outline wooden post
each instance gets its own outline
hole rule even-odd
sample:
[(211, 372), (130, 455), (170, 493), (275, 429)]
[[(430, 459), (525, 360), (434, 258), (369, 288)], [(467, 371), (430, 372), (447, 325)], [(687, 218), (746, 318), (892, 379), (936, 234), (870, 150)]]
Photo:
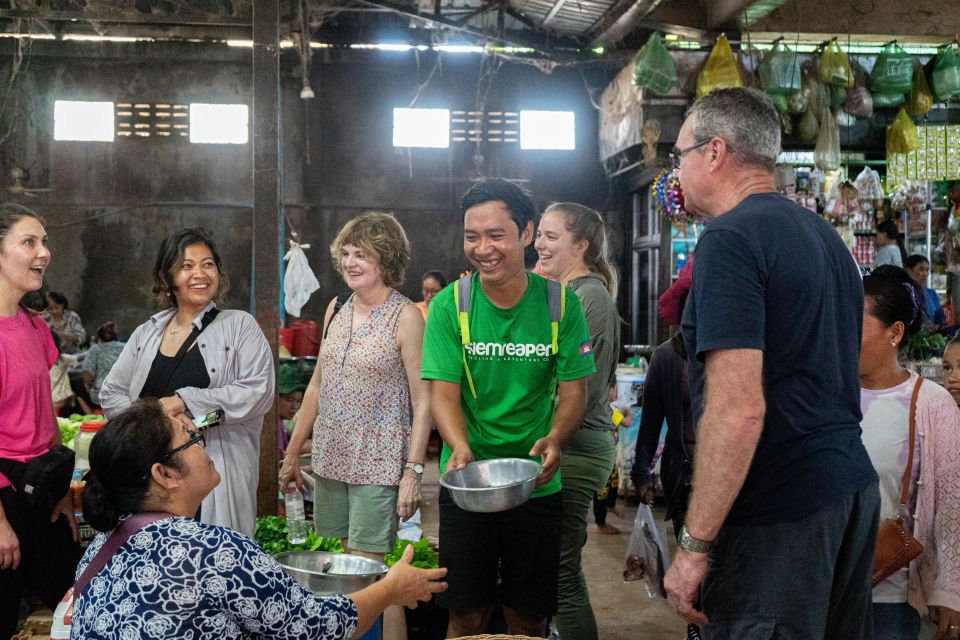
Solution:
[[(279, 307), (279, 247), (280, 239), (279, 102), (279, 0), (257, 0), (253, 3), (253, 177), (254, 205), (252, 227), (253, 276), (250, 283), (254, 314), (276, 358), (278, 345)], [(261, 442), (257, 511), (259, 515), (277, 514), (277, 492), (278, 456), (277, 437), (278, 419), (275, 404), (264, 420)]]

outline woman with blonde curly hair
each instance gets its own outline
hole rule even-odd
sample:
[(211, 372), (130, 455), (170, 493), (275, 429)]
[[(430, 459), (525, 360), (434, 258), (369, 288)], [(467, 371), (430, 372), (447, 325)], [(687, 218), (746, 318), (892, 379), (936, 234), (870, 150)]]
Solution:
[(413, 302), (392, 288), (402, 283), (411, 248), (401, 225), (388, 213), (368, 212), (346, 223), (331, 245), (331, 256), (338, 271), (352, 292), (346, 300), (331, 299), (324, 318), (324, 333), (314, 374), (305, 392), (303, 404), (279, 475), (283, 489), (294, 483), (300, 488), (302, 480), (297, 452), (313, 431), (312, 466), (317, 479), (315, 490), (315, 523), (317, 535), (341, 537), (347, 550), (381, 560), (394, 543), (399, 517), (409, 519), (420, 504), (420, 483), (430, 425), (429, 386), (419, 378), (424, 320)]

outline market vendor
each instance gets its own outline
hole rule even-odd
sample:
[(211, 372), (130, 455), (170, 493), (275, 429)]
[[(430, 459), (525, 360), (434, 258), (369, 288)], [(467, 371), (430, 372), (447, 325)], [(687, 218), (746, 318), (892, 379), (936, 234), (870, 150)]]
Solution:
[[(582, 423), (586, 399), (586, 378), (595, 371), (588, 327), (576, 293), (524, 270), (524, 250), (533, 240), (535, 211), (531, 198), (516, 185), (503, 179), (491, 179), (471, 187), (459, 204), (464, 223), (464, 251), (476, 273), (433, 297), (425, 331), (422, 376), (432, 382), (431, 399), (434, 420), (445, 442), (440, 462), (441, 472), (464, 467), (475, 460), (512, 457), (541, 459), (543, 468), (531, 499), (521, 506), (499, 513), (476, 513), (459, 509), (445, 489), (441, 489), (439, 504), (440, 565), (449, 568), (450, 588), (438, 601), (450, 611), (447, 638), (483, 633), (498, 599), (502, 605), (510, 634), (544, 637), (547, 617), (557, 611), (562, 505), (559, 469), (561, 447)], [(466, 324), (469, 329), (469, 344), (462, 344), (454, 291), (469, 301)], [(554, 294), (565, 309), (555, 328), (548, 303)], [(555, 344), (551, 333), (558, 328)]]
[[(278, 424), (278, 446), (281, 457), (286, 451), (289, 439), (295, 425), (295, 419), (303, 400), (303, 395), (307, 385), (302, 382), (300, 374), (295, 365), (288, 363), (284, 363), (279, 368), (277, 382), (278, 398), (277, 402)], [(304, 447), (304, 453), (309, 452), (309, 447)]]
[(924, 305), (922, 309), (922, 322), (925, 329), (939, 329), (945, 322), (945, 316), (937, 292), (926, 285), (930, 271), (930, 262), (926, 257), (920, 254), (913, 254), (908, 257), (905, 264), (905, 268), (913, 280), (925, 292)]
[[(90, 449), (90, 470), (83, 496), (84, 519), (102, 534), (94, 539), (77, 569), (78, 581), (73, 608), (71, 638), (89, 640), (112, 640), (153, 637), (223, 640), (262, 638), (337, 640), (358, 637), (388, 605), (416, 606), (444, 588), (445, 569), (417, 569), (409, 566), (414, 550), (410, 547), (382, 580), (353, 594), (320, 597), (301, 586), (251, 539), (229, 528), (196, 522), (191, 518), (204, 498), (220, 483), (220, 474), (206, 451), (205, 432), (197, 432), (185, 414), (169, 417), (158, 400), (140, 400), (112, 419), (93, 439)], [(120, 519), (121, 514), (132, 514), (130, 521)]]

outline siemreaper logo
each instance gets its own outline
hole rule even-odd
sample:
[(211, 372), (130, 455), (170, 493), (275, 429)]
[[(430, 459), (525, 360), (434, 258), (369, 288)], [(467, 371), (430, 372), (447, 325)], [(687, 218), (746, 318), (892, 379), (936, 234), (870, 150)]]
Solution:
[(552, 353), (552, 344), (477, 342), (473, 342), (464, 346), (468, 355), (475, 359), (490, 360), (498, 359), (507, 360), (537, 360), (548, 359)]

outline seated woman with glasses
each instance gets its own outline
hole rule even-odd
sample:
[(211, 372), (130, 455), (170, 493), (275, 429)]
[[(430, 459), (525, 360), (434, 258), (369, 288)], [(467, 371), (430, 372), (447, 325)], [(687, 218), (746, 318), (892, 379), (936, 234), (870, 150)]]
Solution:
[(88, 582), (85, 572), (110, 537), (101, 533), (91, 543), (76, 572), (80, 580), (74, 598), (71, 638), (102, 639), (153, 637), (208, 639), (271, 638), (315, 638), (326, 640), (354, 637), (365, 631), (388, 605), (414, 606), (446, 588), (445, 569), (423, 570), (410, 567), (410, 549), (380, 582), (350, 595), (319, 597), (298, 584), (252, 540), (230, 529), (192, 520), (202, 500), (220, 481), (219, 473), (206, 453), (204, 436), (184, 414), (169, 418), (157, 400), (140, 400), (105, 425), (90, 444), (90, 469), (82, 499), (85, 520), (100, 532), (112, 532), (126, 515), (134, 515), (150, 521), (127, 537)]

